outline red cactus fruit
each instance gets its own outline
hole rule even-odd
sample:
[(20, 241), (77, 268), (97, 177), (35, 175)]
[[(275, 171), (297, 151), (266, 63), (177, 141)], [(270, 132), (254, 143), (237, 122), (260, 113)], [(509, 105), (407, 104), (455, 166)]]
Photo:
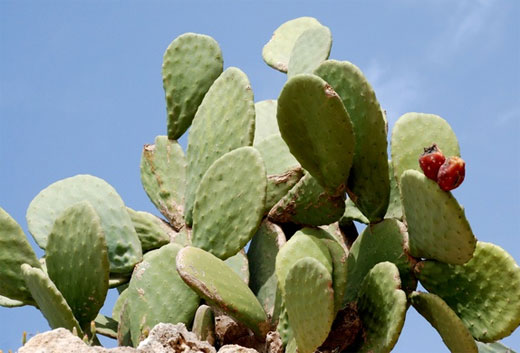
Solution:
[(454, 156), (448, 158), (440, 168), (437, 177), (437, 182), (442, 190), (447, 191), (454, 189), (460, 185), (463, 181), (465, 177), (465, 164), (464, 160), (459, 157)]
[(446, 159), (441, 150), (436, 146), (438, 145), (434, 144), (433, 145), (424, 149), (424, 153), (420, 156), (419, 160), (419, 164), (425, 176), (432, 180), (437, 181), (437, 177), (439, 169)]

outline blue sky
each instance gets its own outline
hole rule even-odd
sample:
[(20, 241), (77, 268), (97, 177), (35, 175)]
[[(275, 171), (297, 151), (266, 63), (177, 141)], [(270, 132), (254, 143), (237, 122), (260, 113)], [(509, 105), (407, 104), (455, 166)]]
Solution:
[[(238, 66), (249, 76), (256, 101), (277, 98), (286, 76), (271, 69), (262, 61), (261, 50), (275, 29), (285, 21), (302, 16), (312, 16), (331, 29), (334, 40), (330, 58), (350, 61), (360, 67), (373, 86), (381, 104), (388, 112), (390, 129), (401, 114), (413, 111), (437, 114), (448, 120), (457, 135), (467, 167), (466, 181), (454, 194), (465, 209), (473, 230), (479, 239), (501, 245), (520, 262), (520, 156), (520, 28), (520, 1), (441, 0), (416, 2), (411, 0), (387, 1), (292, 1), (280, 2), (140, 1), (0, 1), (0, 185), (0, 205), (26, 229), (25, 210), (34, 196), (52, 182), (81, 173), (93, 174), (104, 179), (116, 188), (129, 207), (156, 213), (140, 185), (139, 164), (142, 145), (166, 133), (166, 115), (161, 76), (162, 55), (169, 43), (183, 32), (205, 33), (214, 37), (222, 48), (225, 67)], [(31, 335), (49, 329), (46, 321), (36, 309), (24, 307), (13, 309), (0, 308), (0, 349), (17, 349), (24, 329)], [(448, 352), (435, 330), (411, 308), (395, 352)], [(503, 342), (520, 349), (519, 330)]]

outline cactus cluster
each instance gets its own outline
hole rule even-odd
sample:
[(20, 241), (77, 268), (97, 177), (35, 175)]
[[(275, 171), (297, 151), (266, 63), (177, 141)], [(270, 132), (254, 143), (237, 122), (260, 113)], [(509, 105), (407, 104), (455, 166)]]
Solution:
[[(398, 340), (410, 305), (432, 324), (452, 352), (498, 352), (505, 348), (499, 343), (488, 344), (510, 335), (520, 324), (520, 268), (506, 251), (495, 245), (477, 241), (463, 210), (452, 193), (443, 190), (421, 172), (418, 160), (425, 146), (435, 144), (450, 156), (460, 156), (458, 140), (448, 123), (438, 115), (407, 113), (398, 120), (391, 134), (391, 159), (388, 155), (388, 128), (385, 113), (360, 69), (348, 61), (328, 60), (332, 41), (330, 30), (313, 18), (303, 17), (282, 24), (263, 48), (263, 59), (269, 66), (286, 73), (288, 78), (277, 100), (255, 102), (247, 75), (235, 66), (224, 69), (220, 46), (209, 36), (189, 33), (176, 38), (164, 53), (163, 78), (167, 110), (167, 136), (157, 136), (154, 144), (144, 145), (140, 168), (143, 188), (164, 218), (128, 208), (110, 185), (95, 176), (79, 175), (58, 181), (40, 192), (28, 206), (27, 219), (29, 231), (46, 255), (38, 260), (18, 223), (0, 208), (0, 305), (11, 307), (31, 304), (40, 310), (52, 328), (64, 327), (98, 345), (97, 334), (117, 338), (120, 345), (137, 346), (159, 322), (187, 324), (200, 338), (216, 346), (235, 342), (265, 352), (274, 352), (274, 341), (279, 340), (278, 352), (390, 352)], [(110, 287), (120, 292), (111, 317), (98, 314)], [(186, 153), (176, 141), (190, 128)], [(231, 324), (239, 334), (224, 330)], [(417, 291), (418, 281), (428, 292)]]

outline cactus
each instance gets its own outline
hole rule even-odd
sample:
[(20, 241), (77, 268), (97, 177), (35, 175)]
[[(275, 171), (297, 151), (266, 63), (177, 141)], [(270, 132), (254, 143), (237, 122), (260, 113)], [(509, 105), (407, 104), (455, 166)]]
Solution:
[[(90, 344), (99, 344), (97, 334), (117, 338), (119, 344), (137, 346), (159, 322), (182, 323), (211, 345), (238, 344), (264, 352), (277, 336), (284, 352), (391, 352), (398, 339), (410, 305), (430, 322), (452, 352), (509, 351), (497, 341), (511, 334), (520, 324), (520, 268), (506, 251), (489, 243), (478, 242), (463, 209), (453, 194), (442, 190), (420, 170), (418, 159), (424, 148), (435, 143), (449, 156), (461, 155), (457, 139), (447, 121), (433, 114), (407, 113), (398, 120), (391, 134), (391, 160), (388, 154), (388, 129), (385, 115), (368, 80), (356, 66), (346, 61), (328, 60), (332, 41), (330, 30), (311, 17), (303, 17), (289, 21), (278, 28), (261, 53), (268, 65), (288, 75), (278, 98), (255, 103), (248, 77), (238, 68), (223, 69), (222, 52), (210, 36), (188, 33), (175, 39), (164, 54), (163, 75), (167, 115), (166, 136), (156, 136), (154, 144), (144, 146), (140, 165), (142, 186), (162, 217), (128, 208), (111, 185), (92, 175), (78, 175), (55, 182), (35, 196), (26, 213), (29, 231), (46, 255), (38, 259), (17, 222), (0, 207), (0, 305), (11, 308), (30, 304), (40, 310), (52, 328), (65, 327), (83, 337)], [(120, 292), (110, 317), (99, 313), (109, 287)], [(239, 334), (222, 334), (224, 322), (231, 323)], [(189, 129), (186, 154), (177, 140)], [(419, 280), (428, 293), (415, 291)], [(359, 236), (356, 226), (365, 227)]]

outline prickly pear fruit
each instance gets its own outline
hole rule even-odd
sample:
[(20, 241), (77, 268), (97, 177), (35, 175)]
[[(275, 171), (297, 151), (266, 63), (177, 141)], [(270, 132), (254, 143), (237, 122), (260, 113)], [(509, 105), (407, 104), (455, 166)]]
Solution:
[(449, 158), (443, 163), (438, 172), (437, 178), (437, 182), (441, 189), (445, 191), (449, 191), (458, 187), (463, 181), (465, 177), (465, 164), (464, 160), (456, 156), (454, 156)]
[(442, 166), (446, 159), (442, 152), (435, 143), (432, 146), (424, 148), (424, 151), (421, 155), (419, 159), (419, 164), (425, 175), (430, 179), (437, 181), (437, 177), (440, 167)]

